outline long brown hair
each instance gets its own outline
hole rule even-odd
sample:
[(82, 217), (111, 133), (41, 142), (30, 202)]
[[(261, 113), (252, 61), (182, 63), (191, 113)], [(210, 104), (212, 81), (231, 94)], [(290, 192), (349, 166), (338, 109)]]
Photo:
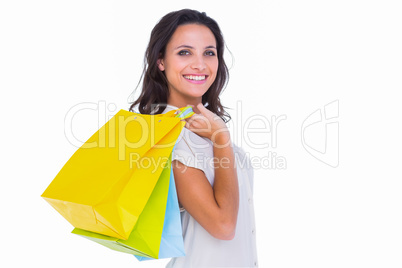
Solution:
[(144, 58), (144, 69), (140, 80), (142, 80), (142, 90), (140, 96), (130, 105), (130, 111), (133, 111), (134, 107), (138, 104), (138, 111), (143, 114), (159, 114), (163, 112), (167, 104), (169, 93), (167, 80), (164, 72), (160, 71), (157, 65), (158, 59), (164, 58), (167, 44), (178, 26), (188, 24), (199, 24), (208, 27), (214, 35), (216, 40), (217, 46), (218, 67), (216, 79), (205, 94), (202, 97), (202, 104), (208, 103), (207, 108), (219, 116), (227, 123), (232, 117), (225, 111), (225, 107), (221, 104), (219, 95), (227, 84), (229, 77), (228, 69), (223, 58), (224, 48), (224, 40), (219, 27), (215, 20), (207, 16), (205, 12), (201, 12), (189, 9), (184, 9), (169, 13), (163, 17), (161, 19), (152, 30), (149, 43)]

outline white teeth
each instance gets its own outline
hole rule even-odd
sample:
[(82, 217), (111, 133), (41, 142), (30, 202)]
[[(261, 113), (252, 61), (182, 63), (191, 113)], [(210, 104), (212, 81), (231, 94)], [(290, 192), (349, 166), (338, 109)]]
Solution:
[(186, 79), (199, 81), (201, 80), (205, 80), (205, 75), (203, 76), (194, 76), (190, 75), (188, 76), (184, 76)]

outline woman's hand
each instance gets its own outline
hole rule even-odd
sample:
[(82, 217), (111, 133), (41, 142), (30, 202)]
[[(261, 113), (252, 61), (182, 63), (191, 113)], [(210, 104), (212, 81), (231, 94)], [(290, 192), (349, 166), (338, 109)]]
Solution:
[(187, 120), (186, 127), (187, 128), (200, 136), (210, 139), (216, 146), (226, 146), (230, 141), (230, 136), (229, 131), (224, 121), (218, 116), (204, 107), (200, 102), (195, 108), (201, 113), (196, 113), (191, 117)]
[(187, 166), (177, 160), (173, 160), (172, 164), (179, 202), (194, 219), (206, 230), (213, 236), (218, 239), (230, 240), (234, 238), (237, 221), (239, 202), (239, 195), (237, 175), (235, 164), (235, 158), (231, 144), (229, 132), (224, 121), (219, 117), (207, 109), (200, 103), (195, 107), (200, 113), (193, 115), (188, 121), (186, 125), (188, 129), (201, 136), (209, 139), (213, 142), (214, 170), (214, 185), (210, 184), (203, 170)]

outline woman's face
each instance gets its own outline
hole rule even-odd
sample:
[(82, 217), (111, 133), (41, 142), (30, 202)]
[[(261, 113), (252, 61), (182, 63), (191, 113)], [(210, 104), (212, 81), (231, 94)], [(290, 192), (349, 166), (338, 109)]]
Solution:
[(160, 60), (158, 66), (161, 71), (164, 71), (168, 82), (169, 94), (168, 104), (180, 107), (201, 102), (203, 96), (215, 80), (218, 68), (218, 61), (216, 43), (215, 37), (209, 28), (203, 25), (191, 24), (178, 26), (167, 45), (164, 58)]

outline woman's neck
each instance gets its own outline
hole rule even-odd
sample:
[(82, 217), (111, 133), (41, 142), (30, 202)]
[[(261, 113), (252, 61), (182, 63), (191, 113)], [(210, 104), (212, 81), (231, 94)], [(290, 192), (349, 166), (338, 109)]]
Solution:
[(169, 97), (167, 104), (170, 105), (174, 106), (179, 108), (191, 105), (191, 106), (196, 107), (196, 105), (202, 101), (202, 100), (201, 96), (200, 98), (188, 100), (189, 99), (182, 99), (174, 98), (176, 99), (170, 98)]

